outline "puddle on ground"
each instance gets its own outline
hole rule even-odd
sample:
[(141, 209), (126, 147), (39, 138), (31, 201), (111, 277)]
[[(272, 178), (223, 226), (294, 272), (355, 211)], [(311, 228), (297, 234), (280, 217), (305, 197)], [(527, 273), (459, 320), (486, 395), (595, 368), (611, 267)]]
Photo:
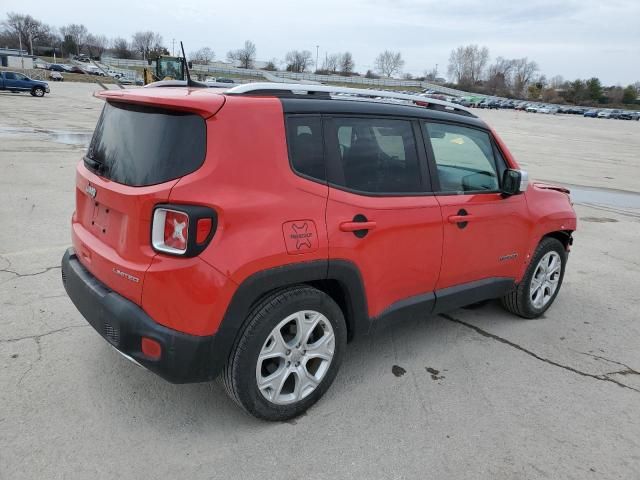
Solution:
[(618, 191), (595, 188), (567, 185), (571, 192), (571, 198), (574, 203), (599, 205), (617, 208), (625, 208), (640, 209), (640, 193)]
[(67, 132), (50, 132), (49, 135), (53, 141), (64, 144), (73, 145), (77, 145), (88, 146), (91, 140), (93, 133)]
[(54, 142), (69, 145), (77, 145), (87, 147), (89, 144), (92, 137), (92, 132), (79, 132), (60, 130), (52, 130), (23, 127), (0, 127), (0, 138), (18, 136), (34, 136), (38, 139), (44, 140), (48, 138)]

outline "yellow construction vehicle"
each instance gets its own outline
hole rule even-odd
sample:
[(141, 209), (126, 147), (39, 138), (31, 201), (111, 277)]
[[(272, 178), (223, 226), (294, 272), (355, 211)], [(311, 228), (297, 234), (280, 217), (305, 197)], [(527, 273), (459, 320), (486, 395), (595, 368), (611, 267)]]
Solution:
[(144, 68), (143, 75), (144, 85), (161, 80), (185, 80), (185, 63), (183, 57), (163, 56), (159, 56), (155, 61), (155, 71), (153, 71), (151, 67)]

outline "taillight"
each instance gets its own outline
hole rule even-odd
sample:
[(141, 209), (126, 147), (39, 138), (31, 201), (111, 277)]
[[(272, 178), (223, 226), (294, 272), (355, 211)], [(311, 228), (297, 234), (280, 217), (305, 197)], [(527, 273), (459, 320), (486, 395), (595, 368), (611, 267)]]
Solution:
[(196, 244), (202, 244), (208, 237), (212, 227), (212, 218), (202, 218), (197, 220), (197, 225)]
[(162, 252), (183, 255), (187, 250), (189, 217), (186, 213), (162, 208), (157, 208), (154, 213), (152, 232), (152, 244), (155, 249)]
[(200, 254), (211, 240), (217, 226), (217, 214), (212, 208), (190, 205), (158, 205), (154, 211), (151, 232), (151, 241), (153, 248), (157, 251), (170, 254), (191, 257)]

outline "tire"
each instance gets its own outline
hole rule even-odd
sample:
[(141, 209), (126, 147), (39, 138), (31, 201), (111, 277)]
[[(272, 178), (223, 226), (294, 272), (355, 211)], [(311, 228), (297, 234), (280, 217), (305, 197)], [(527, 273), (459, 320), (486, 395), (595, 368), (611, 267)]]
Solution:
[(41, 87), (36, 87), (32, 89), (31, 94), (36, 97), (43, 97), (45, 93), (45, 90)]
[[(503, 307), (510, 312), (524, 318), (530, 319), (539, 317), (551, 306), (560, 290), (564, 276), (567, 259), (567, 253), (563, 244), (557, 239), (545, 236), (538, 246), (521, 282), (510, 292), (501, 299)], [(555, 258), (560, 262), (558, 273), (553, 273), (554, 267), (549, 269), (549, 263)], [(544, 258), (546, 265), (541, 264)], [(545, 268), (549, 270), (548, 277)], [(534, 288), (532, 292), (532, 283)]]
[[(229, 396), (246, 412), (258, 418), (271, 421), (284, 421), (300, 415), (320, 399), (333, 382), (342, 361), (346, 347), (347, 332), (343, 313), (333, 299), (323, 292), (309, 286), (297, 286), (275, 292), (259, 302), (246, 319), (246, 324), (235, 345), (223, 371), (221, 380)], [(303, 337), (308, 335), (309, 341), (305, 342)]]

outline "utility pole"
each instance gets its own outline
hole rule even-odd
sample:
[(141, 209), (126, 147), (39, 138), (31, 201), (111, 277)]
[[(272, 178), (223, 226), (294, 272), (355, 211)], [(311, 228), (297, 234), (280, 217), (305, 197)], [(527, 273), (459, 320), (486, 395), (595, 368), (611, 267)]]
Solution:
[(436, 62), (435, 68), (435, 72), (434, 81), (435, 81), (438, 75), (438, 65)]
[(316, 63), (315, 67), (316, 73), (318, 70), (318, 61), (319, 49), (319, 45), (316, 45)]
[(175, 38), (173, 38), (172, 41), (172, 56), (175, 56), (174, 52), (175, 48)]
[(21, 33), (19, 31), (18, 35), (19, 39), (19, 46), (21, 62), (21, 67), (24, 71), (24, 61), (22, 51)]

